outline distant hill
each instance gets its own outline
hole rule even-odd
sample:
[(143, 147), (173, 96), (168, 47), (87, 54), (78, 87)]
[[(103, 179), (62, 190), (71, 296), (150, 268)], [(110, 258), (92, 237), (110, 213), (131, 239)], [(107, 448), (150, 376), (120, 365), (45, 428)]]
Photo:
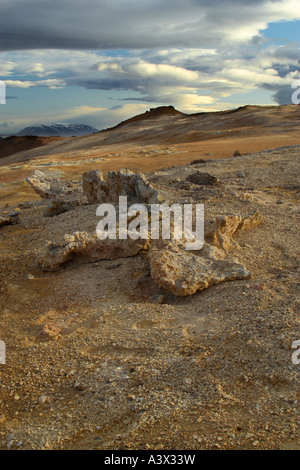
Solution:
[[(0, 165), (5, 165), (34, 158), (57, 156), (62, 159), (70, 156), (82, 159), (83, 155), (90, 158), (97, 156), (109, 146), (119, 146), (123, 149), (126, 145), (126, 152), (130, 153), (129, 148), (135, 149), (148, 146), (184, 145), (184, 153), (187, 145), (199, 146), (199, 152), (192, 155), (193, 159), (202, 157), (208, 154), (223, 156), (232, 156), (235, 150), (251, 153), (267, 149), (289, 145), (298, 145), (300, 141), (300, 106), (293, 105), (273, 106), (263, 106), (249, 105), (234, 109), (211, 112), (204, 112), (193, 114), (185, 114), (178, 111), (171, 106), (165, 106), (153, 108), (146, 112), (130, 118), (111, 128), (99, 132), (92, 128), (93, 134), (87, 135), (85, 125), (85, 135), (76, 138), (64, 137), (48, 137), (50, 143), (35, 141), (29, 141), (30, 137), (17, 137), (25, 139), (19, 148), (13, 140), (15, 148), (11, 148), (6, 158), (0, 158)], [(167, 161), (163, 155), (158, 158), (147, 159), (148, 163), (156, 161), (163, 168), (163, 162), (171, 163), (176, 162), (176, 156)], [(0, 141), (0, 155), (4, 157), (3, 148), (9, 138)], [(35, 139), (46, 139), (46, 137), (35, 137)], [(140, 162), (135, 159), (136, 165)], [(54, 131), (56, 126), (51, 126)]]
[(21, 137), (23, 136), (12, 136), (5, 138), (0, 138), (0, 158), (6, 157), (15, 153), (24, 151), (28, 151), (35, 148), (55, 142), (59, 140), (64, 140), (60, 137), (47, 137), (27, 136)]
[(88, 135), (93, 133), (98, 132), (98, 129), (85, 124), (64, 124), (54, 123), (52, 124), (42, 124), (25, 128), (16, 135), (21, 136), (42, 136), (49, 137), (47, 136), (67, 137)]
[(177, 110), (172, 106), (163, 106), (155, 108), (150, 108), (150, 110), (146, 112), (128, 119), (118, 124), (111, 129), (116, 129), (123, 126), (137, 122), (143, 121), (146, 120), (153, 118), (160, 118), (166, 116), (171, 117), (175, 116), (180, 117), (180, 116), (184, 116), (186, 115)]

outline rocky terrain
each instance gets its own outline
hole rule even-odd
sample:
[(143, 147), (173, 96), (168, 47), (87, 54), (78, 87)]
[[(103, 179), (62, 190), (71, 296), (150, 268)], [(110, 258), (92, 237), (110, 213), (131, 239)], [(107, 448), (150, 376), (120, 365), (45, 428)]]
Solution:
[[(6, 343), (6, 365), (0, 365), (0, 449), (299, 449), (299, 366), (292, 363), (292, 343), (300, 338), (299, 269), (299, 168), (300, 146), (295, 144), (232, 157), (236, 147), (231, 147), (231, 157), (198, 153), (192, 142), (180, 147), (159, 142), (148, 145), (140, 142), (133, 147), (115, 144), (102, 148), (98, 157), (90, 147), (89, 153), (56, 153), (61, 143), (41, 148), (32, 160), (2, 166), (0, 170), (0, 313), (0, 339)], [(205, 204), (205, 244), (201, 250), (186, 250), (187, 240), (176, 240), (172, 231), (171, 240), (99, 240), (95, 235), (97, 223), (96, 209), (101, 202), (113, 201), (117, 211), (119, 195), (127, 195), (131, 203)]]

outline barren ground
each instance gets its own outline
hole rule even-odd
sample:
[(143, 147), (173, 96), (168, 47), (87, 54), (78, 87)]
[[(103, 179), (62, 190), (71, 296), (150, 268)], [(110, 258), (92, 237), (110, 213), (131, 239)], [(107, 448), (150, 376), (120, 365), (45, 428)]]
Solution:
[[(0, 366), (0, 449), (299, 449), (299, 366), (292, 364), (292, 342), (300, 338), (300, 313), (298, 268), (299, 264), (299, 150), (299, 130), (294, 140), (274, 134), (260, 139), (253, 137), (170, 144), (114, 144), (100, 150), (97, 155), (61, 155), (36, 155), (35, 159), (0, 167), (0, 213), (20, 207), (20, 224), (0, 227), (0, 339), (6, 342), (7, 364)], [(23, 180), (36, 168), (61, 177), (79, 179), (82, 171), (97, 167), (104, 171), (126, 167), (146, 172), (153, 185), (169, 198), (170, 202), (204, 202), (207, 212), (214, 215), (225, 214), (249, 215), (258, 209), (264, 218), (261, 225), (236, 237), (237, 246), (232, 248), (230, 255), (246, 266), (252, 273), (252, 279), (228, 282), (211, 287), (188, 297), (177, 297), (164, 291), (151, 279), (146, 255), (92, 263), (79, 257), (52, 274), (40, 271), (36, 264), (36, 253), (49, 240), (61, 240), (64, 234), (82, 230), (93, 232), (97, 224), (96, 205), (83, 206), (52, 218), (42, 216), (46, 205)], [(218, 189), (204, 188), (181, 189), (171, 181), (181, 180), (197, 169), (217, 176), (221, 183)], [(195, 158), (211, 159), (207, 164), (186, 165)], [(228, 159), (236, 148), (250, 154)], [(165, 304), (157, 304), (151, 298), (157, 294), (163, 295)], [(252, 153), (267, 148), (281, 147), (286, 147), (259, 153)]]

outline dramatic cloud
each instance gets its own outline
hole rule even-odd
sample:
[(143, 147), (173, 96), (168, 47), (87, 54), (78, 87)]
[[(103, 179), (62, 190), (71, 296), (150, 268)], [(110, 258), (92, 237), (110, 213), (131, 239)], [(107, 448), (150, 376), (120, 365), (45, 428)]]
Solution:
[[(300, 77), (300, 55), (299, 42), (281, 41), (263, 36), (269, 23), (292, 21), (300, 19), (298, 0), (130, 0), (86, 0), (0, 0), (0, 80), (5, 80), (8, 93), (11, 87), (18, 98), (1, 108), (3, 121), (21, 124), (49, 121), (56, 106), (53, 120), (82, 121), (100, 128), (110, 126), (150, 107), (166, 104), (188, 113), (219, 110), (246, 104), (249, 100), (255, 104), (291, 104), (292, 82)], [(22, 113), (26, 101), (33, 114)], [(44, 116), (40, 111), (49, 108)], [(259, 94), (259, 103), (255, 100)]]
[[(220, 109), (219, 101), (233, 94), (246, 93), (261, 89), (272, 92), (275, 102), (282, 104), (284, 95), (290, 104), (291, 92), (288, 98), (288, 91), (294, 79), (299, 78), (300, 50), (296, 44), (281, 46), (268, 45), (260, 46), (249, 44), (242, 48), (236, 47), (227, 51), (214, 49), (178, 49), (133, 50), (126, 54), (110, 56), (96, 51), (70, 51), (60, 50), (10, 52), (2, 53), (2, 59), (7, 78), (3, 74), (7, 87), (29, 88), (42, 86), (54, 89), (70, 86), (115, 93), (115, 99), (156, 104), (172, 104), (182, 111), (190, 113), (208, 109), (215, 110)], [(121, 96), (126, 91), (127, 97)], [(130, 97), (127, 92), (133, 92)], [(279, 90), (285, 90), (284, 94)]]
[(300, 18), (298, 0), (171, 0), (111, 0), (45, 0), (0, 0), (1, 15), (0, 22), (0, 50), (43, 49), (55, 48), (70, 49), (104, 49), (172, 47), (207, 47), (219, 47), (229, 43), (239, 43), (250, 40), (271, 22)]
[[(300, 52), (296, 45), (286, 47), (266, 47), (260, 50), (253, 51), (250, 47), (242, 54), (238, 50), (226, 54), (215, 51), (207, 53), (193, 49), (185, 49), (184, 53), (179, 50), (172, 50), (168, 53), (160, 51), (148, 52), (139, 51), (140, 57), (103, 57), (102, 61), (92, 66), (88, 72), (82, 75), (74, 75), (66, 79), (68, 83), (90, 89), (113, 90), (131, 90), (140, 94), (143, 101), (177, 105), (182, 110), (188, 112), (195, 112), (208, 104), (216, 104), (220, 98), (227, 97), (234, 93), (244, 93), (259, 89), (278, 90), (283, 87), (291, 87), (291, 83), (299, 74)], [(192, 62), (192, 69), (188, 68)], [(137, 99), (136, 95), (130, 99)]]

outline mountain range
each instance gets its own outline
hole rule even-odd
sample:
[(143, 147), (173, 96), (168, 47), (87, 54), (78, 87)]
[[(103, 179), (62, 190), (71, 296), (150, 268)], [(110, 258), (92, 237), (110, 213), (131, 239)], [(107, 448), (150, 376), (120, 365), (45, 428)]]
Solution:
[(34, 126), (27, 127), (21, 130), (17, 135), (20, 136), (25, 136), (58, 137), (67, 137), (88, 135), (93, 133), (98, 132), (98, 129), (85, 124), (70, 124), (53, 123), (49, 124), (42, 124)]

